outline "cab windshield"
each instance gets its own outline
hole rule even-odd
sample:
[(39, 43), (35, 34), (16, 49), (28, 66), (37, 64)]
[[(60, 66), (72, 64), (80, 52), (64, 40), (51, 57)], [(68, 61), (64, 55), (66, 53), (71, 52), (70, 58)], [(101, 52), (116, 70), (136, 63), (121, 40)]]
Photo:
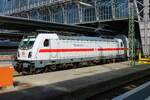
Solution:
[(31, 49), (33, 46), (35, 41), (35, 37), (26, 37), (28, 38), (24, 38), (21, 42), (19, 48), (22, 49)]

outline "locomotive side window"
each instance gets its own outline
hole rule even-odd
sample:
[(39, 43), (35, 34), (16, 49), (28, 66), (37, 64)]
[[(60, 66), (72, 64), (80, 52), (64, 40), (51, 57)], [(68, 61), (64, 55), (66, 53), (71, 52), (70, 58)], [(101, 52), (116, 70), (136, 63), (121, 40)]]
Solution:
[(49, 40), (47, 39), (45, 39), (44, 43), (44, 47), (48, 47), (49, 45)]
[(123, 43), (121, 41), (121, 47), (123, 47)]

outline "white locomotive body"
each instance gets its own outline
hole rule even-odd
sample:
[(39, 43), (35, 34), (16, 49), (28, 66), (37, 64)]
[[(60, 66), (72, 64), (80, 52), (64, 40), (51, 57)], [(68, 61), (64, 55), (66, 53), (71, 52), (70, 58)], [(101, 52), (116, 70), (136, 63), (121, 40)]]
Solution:
[(108, 39), (97, 37), (74, 36), (60, 36), (56, 34), (50, 34), (42, 33), (36, 36), (29, 36), (23, 39), (19, 47), (17, 57), (17, 65), (16, 63), (15, 68), (18, 72), (22, 72), (22, 70), (26, 69), (30, 72), (31, 72), (36, 69), (44, 68), (48, 66), (52, 66), (60, 64), (64, 64), (81, 62), (90, 61), (97, 61), (102, 59), (119, 58), (128, 57), (128, 39), (124, 36), (121, 35), (114, 38)]

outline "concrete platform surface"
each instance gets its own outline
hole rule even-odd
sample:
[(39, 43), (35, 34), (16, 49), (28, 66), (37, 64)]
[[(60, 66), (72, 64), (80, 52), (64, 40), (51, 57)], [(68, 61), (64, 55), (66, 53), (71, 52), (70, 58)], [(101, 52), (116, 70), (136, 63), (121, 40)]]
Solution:
[(128, 62), (121, 62), (123, 63), (114, 64), (110, 64), (102, 65), (87, 67), (74, 69), (59, 71), (55, 72), (51, 72), (42, 74), (33, 75), (25, 76), (17, 77), (13, 80), (20, 82), (33, 84), (31, 85), (35, 86), (39, 86), (51, 84), (55, 83), (69, 80), (76, 79), (83, 77), (90, 76), (102, 73), (113, 71), (126, 68), (129, 67), (128, 64)]
[(115, 87), (119, 85), (124, 84), (138, 78), (143, 77), (150, 74), (150, 66), (148, 65), (142, 65), (134, 67), (129, 67), (128, 62), (125, 62), (121, 63), (113, 64), (101, 65), (95, 66), (68, 70), (53, 72), (35, 75), (23, 76), (14, 78), (15, 84), (20, 84), (14, 88), (5, 89), (0, 91), (0, 100), (22, 100), (20, 99), (27, 100), (55, 100), (81, 100), (94, 95), (98, 93), (100, 93)]

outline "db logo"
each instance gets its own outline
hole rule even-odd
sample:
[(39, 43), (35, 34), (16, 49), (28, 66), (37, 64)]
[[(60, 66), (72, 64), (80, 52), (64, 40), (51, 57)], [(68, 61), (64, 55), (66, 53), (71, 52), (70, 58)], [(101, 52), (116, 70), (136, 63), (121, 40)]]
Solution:
[(22, 56), (25, 56), (25, 52), (22, 52)]

